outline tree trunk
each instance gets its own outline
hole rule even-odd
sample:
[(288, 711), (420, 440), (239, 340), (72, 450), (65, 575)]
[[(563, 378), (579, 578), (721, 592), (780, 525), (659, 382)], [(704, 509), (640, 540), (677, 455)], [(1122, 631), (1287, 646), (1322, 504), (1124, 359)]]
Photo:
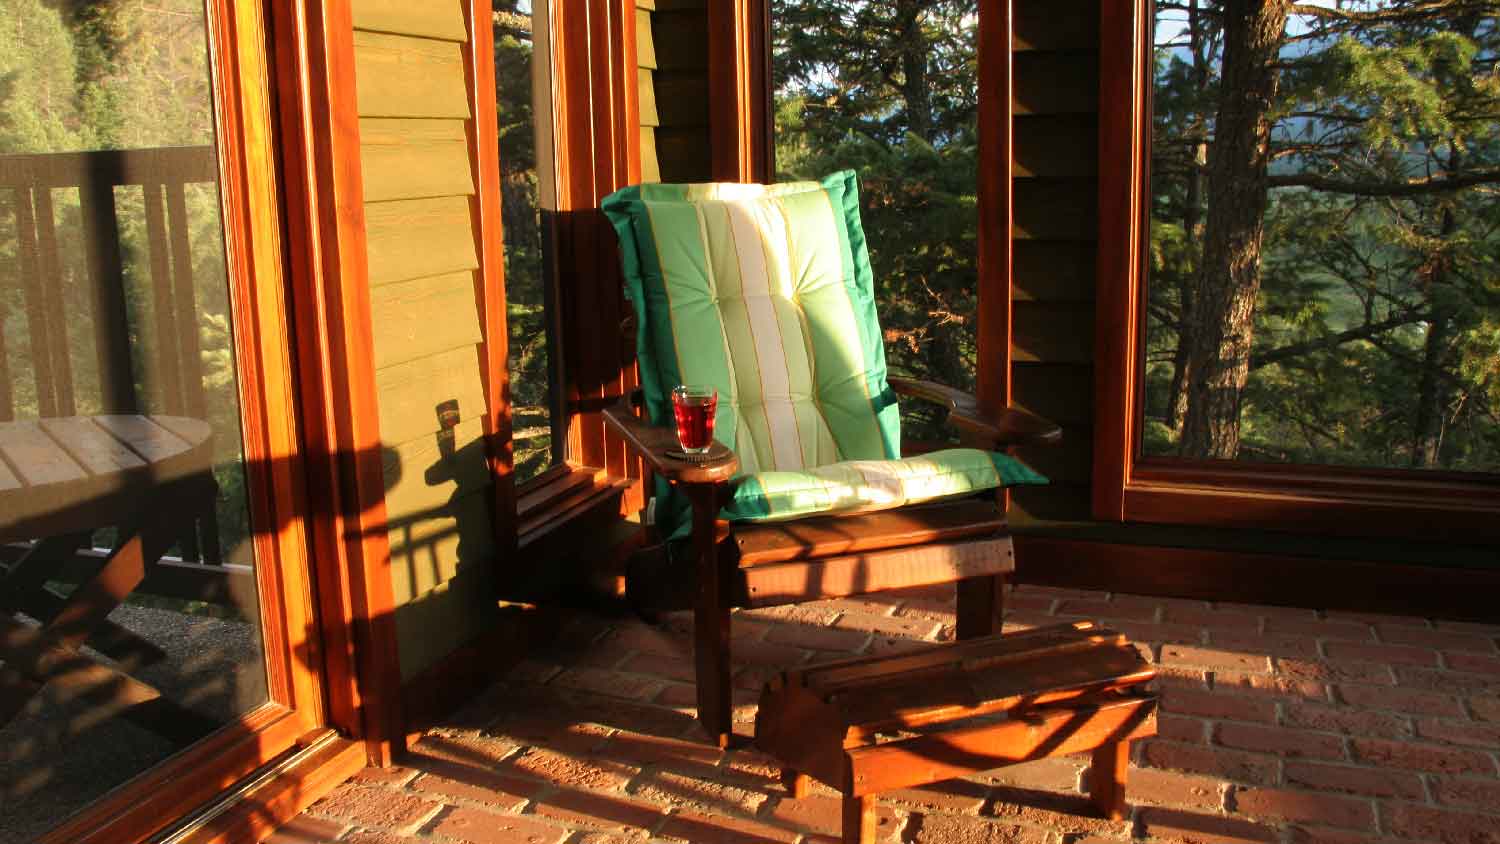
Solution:
[[(1455, 392), (1453, 378), (1457, 345), (1455, 341), (1459, 332), (1456, 309), (1443, 303), (1446, 297), (1440, 288), (1448, 284), (1448, 257), (1438, 254), (1424, 271), (1427, 300), (1434, 303), (1424, 343), (1413, 432), (1411, 463), (1412, 468), (1435, 468), (1439, 466), (1445, 418)], [(1443, 209), (1439, 231), (1444, 241), (1448, 240), (1457, 229), (1457, 220), (1450, 206)], [(1457, 154), (1450, 164), (1457, 168)]]
[(899, 39), (902, 76), (901, 95), (904, 103), (909, 131), (929, 142), (934, 140), (934, 122), (928, 71), (931, 47), (922, 28), (923, 3), (912, 0), (901, 0), (897, 6), (896, 17), (900, 31)]
[[(1184, 279), (1179, 290), (1177, 340), (1166, 406), (1165, 425), (1174, 431), (1179, 427), (1187, 409), (1187, 374), (1191, 345), (1191, 322), (1194, 281)], [(1197, 139), (1193, 144), (1192, 166), (1187, 169), (1183, 219), (1184, 234), (1189, 244), (1199, 243), (1203, 181), (1202, 169), (1207, 163), (1207, 142)], [(1188, 30), (1189, 48), (1192, 58), (1194, 87), (1200, 95), (1206, 90), (1209, 76), (1206, 52), (1207, 44), (1203, 32), (1198, 0), (1190, 0), (1188, 8)], [(1196, 137), (1203, 137), (1208, 129), (1201, 113), (1190, 129)]]
[(1248, 376), (1255, 306), (1260, 286), (1260, 258), (1266, 205), (1270, 125), (1268, 113), (1277, 90), (1278, 73), (1274, 66), (1285, 34), (1287, 0), (1227, 0), (1223, 5), (1223, 70), (1214, 136), (1209, 152), (1208, 187), (1209, 202), (1199, 280), (1188, 324), (1192, 326), (1188, 364), (1188, 405), (1179, 449), (1188, 457), (1231, 459), (1238, 453), (1242, 393)]

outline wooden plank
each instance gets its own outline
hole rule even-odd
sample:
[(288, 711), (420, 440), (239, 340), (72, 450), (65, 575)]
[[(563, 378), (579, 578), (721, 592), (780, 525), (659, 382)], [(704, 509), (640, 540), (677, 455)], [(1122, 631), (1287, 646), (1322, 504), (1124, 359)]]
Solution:
[[(1012, 369), (1012, 402), (1014, 406), (1066, 426), (1089, 425), (1093, 416), (1093, 371), (1091, 367), (1079, 365), (1019, 364)], [(1071, 448), (1073, 443), (1064, 437), (1063, 448)]]
[(731, 591), (733, 605), (766, 606), (956, 581), (963, 578), (1006, 572), (1014, 568), (1014, 560), (1010, 537), (864, 553), (809, 561), (768, 564), (740, 569)]
[(814, 517), (787, 522), (737, 526), (734, 537), (741, 567), (823, 556), (832, 556), (911, 545), (956, 541), (997, 534), (1005, 529), (1005, 520), (992, 501), (966, 500), (852, 516)]
[(1034, 709), (1023, 719), (987, 723), (849, 751), (849, 780), (838, 784), (846, 794), (860, 796), (963, 776), (988, 768), (1091, 750), (1106, 742), (1142, 738), (1156, 734), (1155, 698), (1119, 697), (1090, 706), (1076, 705)]
[(1098, 111), (1099, 61), (1097, 53), (1081, 52), (1021, 52), (1013, 55), (1013, 115), (1089, 114)]
[(426, 0), (420, 3), (409, 0), (350, 0), (353, 22), (355, 29), (460, 42), (467, 41), (463, 4), (460, 0)]
[(374, 367), (378, 370), (457, 348), (476, 345), (483, 339), (474, 298), (473, 273), (467, 270), (383, 285), (372, 289), (370, 293), (374, 348)]
[(1013, 360), (1020, 362), (1031, 362), (1089, 364), (1093, 361), (1093, 328), (1095, 316), (1092, 305), (1019, 302), (1014, 304), (1013, 343)]
[(39, 420), (41, 427), (81, 465), (93, 475), (108, 474), (130, 469), (142, 467), (147, 464), (133, 451), (89, 418), (81, 417), (65, 417)]
[(1013, 148), (1015, 176), (1022, 177), (1094, 179), (1098, 171), (1098, 126), (1096, 116), (1088, 114), (1070, 115), (1033, 115), (1015, 117), (1013, 124), (1014, 141)]
[(658, 156), (655, 139), (655, 126), (641, 125), (640, 130), (641, 163), (642, 173), (641, 179), (642, 183), (661, 182)]
[(651, 22), (652, 16), (650, 11), (638, 7), (635, 13), (636, 21), (637, 67), (655, 69), (657, 65), (652, 27)]
[(465, 196), (372, 203), (366, 204), (366, 228), (370, 286), (375, 286), (400, 281), (476, 269), (478, 265), (469, 201)]
[(64, 305), (66, 283), (60, 267), (61, 257), (56, 228), (56, 218), (50, 189), (38, 189), (33, 192), (36, 208), (36, 238), (37, 260), (36, 267), (42, 287), (42, 298), (50, 331), (46, 342), (48, 359), (45, 365), (56, 397), (55, 415), (63, 416), (76, 414), (77, 401), (71, 363), (67, 316)]
[(14, 474), (9, 465), (4, 459), (0, 459), (0, 491), (19, 489), (21, 485), (20, 479)]
[(17, 236), (17, 261), (26, 317), (26, 330), (39, 413), (44, 416), (58, 415), (57, 402), (57, 387), (50, 376), (50, 345), (44, 282), (39, 265), (36, 227), (31, 190), (17, 189), (13, 210)]
[(1100, 20), (1097, 3), (1080, 0), (1012, 0), (1012, 49), (1017, 52), (1068, 49), (1081, 50), (1098, 49)]
[(109, 415), (95, 418), (96, 423), (112, 436), (150, 463), (161, 463), (190, 450), (197, 443), (188, 441), (147, 417), (136, 415)]
[(652, 10), (656, 9), (656, 0), (636, 0), (635, 5), (637, 9)]
[(1096, 251), (1092, 244), (1033, 240), (1020, 240), (1015, 243), (1014, 252), (1012, 298), (1017, 301), (1081, 302), (1093, 300), (1096, 282), (1095, 261)]
[(364, 118), (360, 120), (361, 165), (366, 202), (474, 194), (474, 184), (469, 164), (464, 120)]
[(176, 343), (178, 338), (175, 316), (176, 312), (172, 299), (172, 281), (170, 271), (170, 246), (167, 234), (166, 211), (160, 184), (151, 184), (142, 187), (144, 199), (155, 333), (154, 339), (157, 347), (155, 377), (147, 380), (155, 381), (160, 400), (159, 409), (172, 414), (185, 413)]
[(197, 308), (189, 234), (191, 226), (187, 215), (184, 185), (182, 181), (173, 181), (166, 184), (169, 235), (172, 249), (173, 303), (176, 310), (175, 337), (187, 413), (196, 418), (206, 419), (208, 415), (203, 381)]
[(1096, 196), (1096, 186), (1093, 182), (1052, 180), (1023, 179), (1013, 182), (1014, 214), (1013, 237), (1018, 240), (1037, 239), (1077, 241), (1094, 241), (1099, 235)]
[(401, 443), (435, 433), (441, 428), (436, 409), (442, 402), (457, 401), (462, 419), (478, 418), (486, 414), (486, 402), (480, 374), (478, 352), (472, 344), (427, 357), (377, 370), (376, 377), (381, 433), (387, 443)]
[(438, 434), (383, 448), (382, 463), (384, 473), (387, 526), (443, 508), (456, 495), (465, 495), (489, 485), (491, 481), (480, 419), (472, 419), (454, 428), (451, 446)]
[(32, 487), (48, 484), (80, 480), (88, 476), (88, 472), (33, 420), (23, 420), (0, 425), (0, 451), (19, 477)]
[(353, 36), (357, 109), (360, 117), (452, 118), (465, 119), (470, 117), (461, 45), (451, 42), (360, 31), (355, 31)]
[(637, 83), (639, 99), (640, 117), (640, 126), (659, 126), (661, 122), (658, 111), (655, 85), (653, 79), (653, 70), (642, 68), (637, 70)]

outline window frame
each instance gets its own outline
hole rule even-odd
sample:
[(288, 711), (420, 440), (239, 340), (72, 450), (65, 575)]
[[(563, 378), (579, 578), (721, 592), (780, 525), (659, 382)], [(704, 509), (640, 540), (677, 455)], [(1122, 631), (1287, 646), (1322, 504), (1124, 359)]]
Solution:
[(1153, 0), (1102, 0), (1100, 33), (1099, 200), (1095, 378), (1095, 421), (1092, 515), (1097, 521), (1157, 523), (1331, 534), (1356, 537), (1433, 538), (1448, 542), (1500, 542), (1500, 477), (1449, 472), (1149, 457), (1141, 455), (1148, 256), (1153, 77)]

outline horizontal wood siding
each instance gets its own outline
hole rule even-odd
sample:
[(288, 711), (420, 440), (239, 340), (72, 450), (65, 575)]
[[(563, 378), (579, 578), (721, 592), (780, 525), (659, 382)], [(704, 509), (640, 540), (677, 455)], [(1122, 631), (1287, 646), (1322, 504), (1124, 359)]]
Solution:
[(1012, 392), (1014, 404), (1059, 422), (1064, 428), (1063, 446), (1020, 449), (1019, 457), (1052, 479), (1050, 487), (1017, 489), (1012, 496), (1018, 524), (1029, 519), (1087, 519), (1092, 451), (1095, 257), (1097, 210), (1098, 5), (1078, 0), (1013, 0), (1013, 261)]
[[(472, 202), (477, 180), (470, 163), (471, 118), (464, 62), (467, 4), (458, 0), (415, 3), (392, 0), (354, 0), (354, 35), (377, 394), (382, 437), (392, 577), (403, 680), (409, 680), (493, 622), (491, 575), (495, 550), (491, 480), (482, 431), (486, 399), (479, 350), (483, 326), (476, 299), (477, 223)], [(458, 403), (460, 424), (443, 432), (436, 408), (452, 400)]]

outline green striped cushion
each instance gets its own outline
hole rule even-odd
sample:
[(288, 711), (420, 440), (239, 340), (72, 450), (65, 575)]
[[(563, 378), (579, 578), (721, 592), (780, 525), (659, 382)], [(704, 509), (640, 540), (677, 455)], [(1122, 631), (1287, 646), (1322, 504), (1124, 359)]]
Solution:
[(844, 514), (871, 511), (967, 495), (999, 486), (1046, 483), (1046, 479), (1006, 455), (973, 449), (950, 449), (899, 460), (848, 461), (809, 470), (761, 472), (742, 478), (722, 516), (732, 521), (776, 521), (816, 514)]

